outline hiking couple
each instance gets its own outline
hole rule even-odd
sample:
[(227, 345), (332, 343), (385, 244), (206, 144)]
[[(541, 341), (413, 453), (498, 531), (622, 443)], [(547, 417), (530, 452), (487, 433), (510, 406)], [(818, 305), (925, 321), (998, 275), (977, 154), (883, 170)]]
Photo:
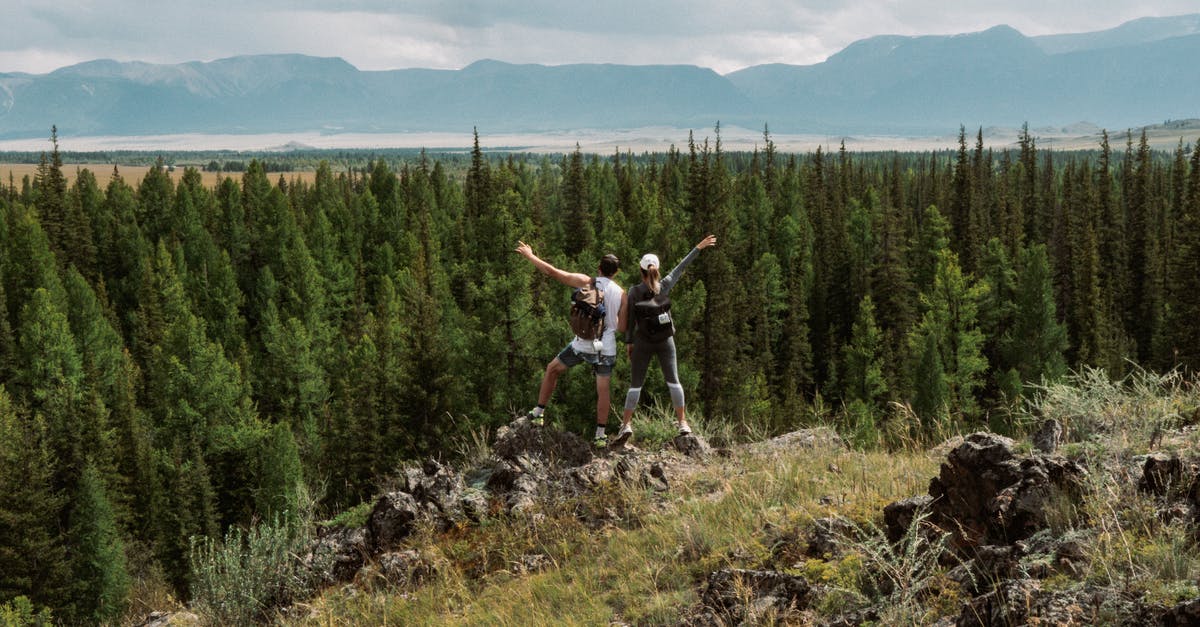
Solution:
[[(587, 362), (591, 366), (596, 378), (597, 399), (594, 444), (598, 447), (608, 446), (607, 421), (610, 408), (610, 382), (617, 355), (617, 336), (622, 334), (631, 364), (631, 380), (625, 401), (621, 427), (612, 443), (614, 447), (622, 444), (632, 436), (632, 416), (637, 405), (651, 357), (656, 357), (665, 378), (681, 435), (692, 433), (686, 420), (684, 390), (679, 382), (673, 324), (670, 313), (669, 293), (690, 263), (698, 256), (700, 251), (716, 244), (716, 236), (710, 235), (700, 241), (666, 276), (660, 276), (660, 262), (656, 255), (647, 252), (640, 261), (642, 281), (626, 293), (613, 279), (619, 268), (619, 258), (609, 253), (600, 259), (596, 277), (563, 271), (536, 256), (529, 245), (520, 240), (515, 251), (530, 261), (540, 272), (576, 290), (576, 297), (596, 301), (601, 293), (603, 318), (599, 333), (593, 340), (579, 335), (592, 336), (591, 332), (577, 330), (575, 338), (547, 365), (540, 388), (537, 405), (525, 415), (535, 426), (543, 423), (545, 409), (561, 374), (576, 365)], [(572, 315), (576, 316), (583, 306), (573, 305)], [(573, 322), (573, 330), (580, 326)]]

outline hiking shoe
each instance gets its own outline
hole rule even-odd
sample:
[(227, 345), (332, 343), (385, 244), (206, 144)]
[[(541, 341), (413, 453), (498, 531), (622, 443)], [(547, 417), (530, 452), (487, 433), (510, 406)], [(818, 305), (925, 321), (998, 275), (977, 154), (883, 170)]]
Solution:
[(678, 423), (678, 427), (679, 431), (679, 435), (688, 435), (692, 433), (692, 430), (686, 421)]
[(544, 425), (544, 413), (540, 415), (535, 415), (532, 410), (525, 414), (525, 416), (533, 426), (540, 427)]
[(608, 439), (607, 435), (599, 435), (594, 438), (593, 442), (594, 448), (608, 448)]
[(633, 432), (632, 426), (628, 423), (624, 423), (613, 441), (612, 441), (611, 446), (616, 447), (622, 445), (632, 436)]

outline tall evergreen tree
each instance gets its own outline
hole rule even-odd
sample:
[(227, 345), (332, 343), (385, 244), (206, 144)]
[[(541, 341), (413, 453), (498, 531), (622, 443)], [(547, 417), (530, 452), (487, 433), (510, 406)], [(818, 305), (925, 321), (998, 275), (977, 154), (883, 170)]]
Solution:
[(1014, 321), (1011, 331), (1005, 339), (1005, 351), (1008, 355), (1008, 360), (1018, 372), (1022, 381), (1031, 384), (1053, 383), (1067, 372), (1063, 353), (1067, 346), (1066, 330), (1057, 319), (1048, 258), (1044, 244), (1036, 244), (1023, 251), (1017, 280)]
[(0, 599), (10, 599), (19, 595), (27, 596), (40, 606), (61, 607), (66, 604), (72, 579), (59, 516), (65, 500), (54, 485), (55, 459), (49, 443), (48, 429), (41, 416), (19, 415), (6, 389), (0, 384), (0, 493), (4, 498), (0, 500)]
[(84, 469), (75, 494), (69, 534), (73, 551), (74, 602), (69, 612), (64, 613), (67, 617), (84, 622), (102, 623), (119, 619), (123, 612), (131, 584), (131, 578), (127, 569), (124, 545), (100, 474), (91, 464)]

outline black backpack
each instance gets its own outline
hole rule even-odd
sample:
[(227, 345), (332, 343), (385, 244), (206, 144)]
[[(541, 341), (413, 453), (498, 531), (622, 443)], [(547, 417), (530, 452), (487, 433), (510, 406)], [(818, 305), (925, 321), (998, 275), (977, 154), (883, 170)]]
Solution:
[(588, 285), (576, 289), (572, 295), (572, 303), (569, 315), (570, 326), (575, 335), (585, 340), (593, 340), (601, 338), (604, 330), (606, 314), (606, 306), (604, 302), (604, 290), (597, 288), (596, 279), (592, 278)]
[(669, 297), (661, 294), (655, 295), (643, 286), (639, 286), (641, 290), (640, 294), (643, 298), (633, 303), (632, 314), (636, 322), (636, 335), (645, 341), (654, 342), (661, 342), (673, 336), (674, 332), (673, 321), (670, 314), (671, 304)]

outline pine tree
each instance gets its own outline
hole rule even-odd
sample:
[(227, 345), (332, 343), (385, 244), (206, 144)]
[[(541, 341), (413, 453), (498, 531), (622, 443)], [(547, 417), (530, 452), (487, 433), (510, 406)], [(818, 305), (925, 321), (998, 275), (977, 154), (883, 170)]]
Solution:
[(262, 520), (273, 520), (284, 517), (294, 518), (299, 515), (301, 506), (300, 498), (304, 490), (303, 472), (300, 451), (290, 428), (286, 424), (280, 423), (270, 428), (262, 443), (262, 449), (258, 467), (258, 479), (256, 493), (258, 514)]
[(0, 598), (9, 599), (23, 594), (39, 605), (60, 607), (67, 601), (71, 579), (65, 543), (60, 531), (59, 515), (65, 501), (61, 492), (54, 487), (55, 461), (49, 444), (46, 424), (40, 416), (20, 415), (6, 389), (0, 384), (0, 495), (5, 496), (0, 502)]
[(59, 255), (63, 255), (67, 244), (67, 224), (68, 220), (67, 193), (67, 181), (62, 169), (62, 162), (58, 147), (57, 132), (56, 126), (52, 126), (51, 138), (52, 150), (50, 157), (42, 153), (34, 180), (34, 188), (36, 192), (34, 203), (40, 223), (45, 231), (52, 249)]
[(859, 401), (874, 409), (881, 409), (888, 388), (883, 372), (883, 336), (875, 320), (875, 308), (869, 293), (861, 301), (853, 329), (850, 343), (844, 349), (844, 365), (840, 371), (843, 388), (843, 397), (846, 402)]
[(1039, 385), (1055, 381), (1065, 374), (1067, 369), (1063, 354), (1067, 346), (1066, 330), (1057, 320), (1048, 258), (1044, 244), (1036, 244), (1023, 251), (1019, 264), (1021, 269), (1018, 275), (1016, 287), (1015, 312), (1012, 329), (1005, 340), (1004, 349), (1008, 356), (1008, 362), (1015, 367), (1023, 383)]
[(74, 507), (71, 515), (70, 532), (75, 588), (73, 592), (74, 603), (65, 615), (80, 621), (101, 623), (117, 620), (123, 612), (131, 584), (131, 578), (127, 570), (124, 545), (102, 479), (93, 465), (84, 468), (74, 499)]
[(1168, 319), (1169, 345), (1172, 361), (1190, 372), (1200, 371), (1200, 325), (1195, 324), (1200, 318), (1200, 150), (1193, 147), (1190, 163), (1190, 169), (1176, 224), (1175, 254), (1170, 267)]
[[(917, 366), (917, 394), (933, 394), (937, 387), (922, 391), (920, 387), (936, 384), (936, 377), (924, 370), (933, 367), (933, 362), (928, 354), (930, 337), (935, 338), (948, 395), (945, 397), (950, 411), (972, 418), (978, 409), (975, 393), (982, 383), (987, 363), (982, 354), (983, 336), (978, 327), (977, 313), (979, 301), (988, 289), (986, 284), (972, 283), (963, 275), (953, 252), (945, 250), (940, 253), (933, 285), (929, 291), (922, 294), (921, 299), (926, 311), (921, 321), (910, 336), (911, 353), (920, 357)], [(922, 405), (924, 411), (933, 411), (937, 407), (931, 402), (913, 404)]]

